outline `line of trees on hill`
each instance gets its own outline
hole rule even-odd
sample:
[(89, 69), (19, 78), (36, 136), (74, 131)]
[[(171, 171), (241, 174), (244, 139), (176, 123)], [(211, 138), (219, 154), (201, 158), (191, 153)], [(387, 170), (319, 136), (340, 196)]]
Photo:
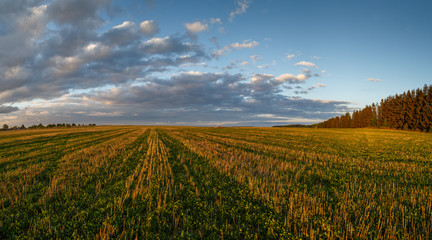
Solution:
[[(35, 129), (54, 128), (58, 128), (67, 127), (65, 128), (75, 127), (92, 126), (96, 126), (96, 124), (89, 124), (87, 125), (83, 124), (79, 124), (71, 123), (73, 124), (67, 123), (48, 124), (45, 126), (41, 123), (37, 124), (39, 125), (32, 125), (27, 128), (30, 129)], [(24, 125), (23, 123), (20, 128), (16, 126), (10, 127), (6, 124), (4, 124), (2, 129), (0, 129), (1, 130), (12, 130), (27, 129)]]
[(424, 84), (424, 87), (409, 91), (382, 99), (380, 103), (375, 103), (360, 110), (355, 111), (351, 114), (349, 113), (329, 119), (316, 125), (320, 128), (354, 128), (375, 127), (408, 130), (432, 132), (432, 85), (428, 86)]

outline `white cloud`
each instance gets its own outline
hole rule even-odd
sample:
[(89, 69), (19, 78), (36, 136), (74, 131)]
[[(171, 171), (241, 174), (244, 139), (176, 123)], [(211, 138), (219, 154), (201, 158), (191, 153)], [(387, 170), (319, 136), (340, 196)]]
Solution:
[(119, 29), (128, 28), (132, 28), (136, 26), (137, 25), (133, 22), (129, 21), (125, 21), (121, 24), (113, 27), (113, 29)]
[(244, 43), (238, 43), (238, 42), (227, 45), (223, 48), (215, 51), (214, 50), (213, 55), (217, 56), (221, 56), (225, 54), (229, 53), (234, 49), (248, 48), (252, 48), (258, 46), (259, 44), (259, 43), (255, 41), (246, 40), (242, 42)]
[(286, 58), (289, 60), (291, 60), (296, 56), (293, 54), (287, 54)]
[(141, 22), (140, 26), (140, 30), (143, 34), (148, 36), (152, 36), (158, 33), (159, 33), (159, 29), (158, 25), (155, 21), (151, 20), (149, 20)]
[(274, 78), (274, 75), (270, 74), (254, 74), (251, 79), (252, 83), (256, 83), (265, 81), (266, 80)]
[(244, 61), (240, 64), (244, 66), (250, 65), (250, 63), (246, 61)]
[(259, 65), (258, 68), (261, 69), (267, 68), (271, 65), (267, 64), (263, 64), (265, 65)]
[(240, 44), (236, 42), (237, 43), (231, 44), (232, 49), (233, 48), (252, 48), (258, 46), (258, 42), (254, 41), (251, 42), (245, 41), (244, 42)]
[(217, 24), (222, 24), (222, 22), (220, 18), (210, 18), (210, 20), (209, 20), (211, 24), (214, 24), (219, 23)]
[(173, 76), (181, 76), (186, 75), (198, 77), (199, 75), (199, 77), (205, 75), (205, 73), (196, 71), (184, 71), (186, 72), (181, 72), (178, 74), (173, 74)]
[(185, 26), (189, 34), (190, 33), (195, 34), (203, 31), (208, 30), (208, 24), (201, 23), (200, 21), (195, 21), (197, 22), (190, 23), (186, 23)]
[(263, 60), (262, 59), (259, 55), (255, 54), (251, 56), (250, 55), (250, 59), (255, 63), (257, 61)]
[(117, 117), (125, 115), (124, 112), (117, 111), (115, 112), (91, 112), (86, 115), (91, 116), (97, 116), (101, 117), (99, 116), (106, 117)]
[(309, 77), (303, 74), (293, 75), (294, 74), (285, 73), (287, 74), (283, 74), (275, 78), (276, 81), (280, 83), (288, 82), (291, 83), (301, 83), (305, 81), (305, 80)]
[(232, 22), (235, 16), (238, 15), (244, 14), (249, 6), (250, 6), (250, 0), (239, 0), (237, 1), (237, 5), (238, 5), (236, 9), (230, 12), (229, 19), (230, 22)]
[(377, 78), (368, 78), (367, 81), (374, 82), (380, 82), (381, 80)]
[(317, 68), (317, 67), (314, 63), (310, 62), (302, 61), (297, 63), (296, 62), (295, 66), (304, 66), (313, 68)]

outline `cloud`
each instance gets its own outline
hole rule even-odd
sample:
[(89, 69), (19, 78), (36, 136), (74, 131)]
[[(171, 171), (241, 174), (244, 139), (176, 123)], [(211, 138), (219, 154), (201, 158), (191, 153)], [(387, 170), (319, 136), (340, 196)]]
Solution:
[[(148, 28), (147, 35), (142, 33), (143, 28), (139, 27), (132, 21), (125, 21), (107, 30), (103, 31), (93, 25), (87, 27), (79, 24), (84, 24), (82, 17), (91, 22), (96, 22), (101, 19), (101, 11), (109, 7), (107, 2), (103, 0), (84, 4), (84, 13), (75, 12), (69, 16), (57, 16), (53, 9), (69, 12), (65, 9), (61, 7), (70, 8), (73, 13), (76, 7), (64, 1), (53, 1), (53, 5), (26, 6), (22, 12), (18, 12), (9, 18), (10, 31), (1, 33), (0, 43), (0, 104), (28, 101), (35, 99), (51, 99), (63, 96), (70, 91), (96, 88), (105, 86), (122, 84), (155, 72), (162, 72), (174, 67), (202, 62), (207, 58), (203, 46), (187, 42), (185, 38), (170, 36), (159, 38), (152, 38), (144, 42), (143, 38), (152, 32)], [(48, 22), (53, 22), (57, 25), (48, 29)], [(148, 21), (148, 26), (156, 26), (155, 22)], [(13, 4), (7, 9), (15, 11)], [(10, 13), (4, 13), (0, 19)], [(81, 1), (70, 1), (76, 3), (81, 3)]]
[(42, 6), (38, 6), (30, 8), (30, 15), (20, 19), (18, 22), (19, 23), (19, 27), (22, 31), (27, 32), (33, 35), (33, 37), (37, 37), (43, 33), (46, 27), (44, 26), (46, 25), (48, 21), (48, 17), (46, 16), (47, 6), (48, 5), (40, 5)]
[(310, 91), (316, 88), (321, 88), (326, 87), (326, 84), (320, 83), (318, 83), (308, 88), (307, 90)]
[(261, 61), (262, 59), (259, 55), (255, 54), (251, 56), (250, 57), (250, 58), (254, 63), (258, 61)]
[(185, 23), (185, 28), (186, 26), (187, 32), (188, 34), (194, 37), (196, 37), (196, 34), (203, 31), (208, 30), (208, 24), (200, 22), (201, 21), (195, 21), (197, 22), (189, 23)]
[[(91, 93), (75, 95), (73, 99), (85, 99), (89, 106), (98, 106), (99, 110), (91, 109), (87, 112), (106, 112), (105, 109), (110, 109), (114, 112), (123, 112), (131, 122), (135, 117), (142, 122), (164, 124), (181, 124), (188, 125), (197, 123), (210, 124), (216, 121), (255, 125), (259, 124), (264, 125), (296, 118), (305, 120), (310, 119), (325, 119), (333, 114), (347, 110), (347, 102), (335, 101), (327, 102), (290, 97), (281, 94), (281, 82), (276, 80), (273, 74), (254, 74), (249, 83), (245, 77), (239, 74), (214, 73), (190, 71), (177, 73), (167, 79), (162, 79), (154, 77), (148, 77), (142, 80), (140, 85), (126, 84), (106, 90), (95, 91)], [(125, 119), (120, 116), (116, 117), (105, 116), (104, 121), (115, 121), (115, 119)], [(267, 114), (272, 117), (264, 121), (256, 115)]]
[(244, 91), (236, 86), (242, 79), (242, 75), (231, 75), (219, 73), (207, 73), (192, 71), (187, 72), (183, 72), (174, 75), (168, 80), (153, 78), (148, 78), (143, 81), (145, 85), (135, 86), (127, 86), (115, 88), (108, 91), (100, 91), (85, 97), (103, 103), (108, 102), (112, 104), (139, 104), (143, 107), (160, 108), (166, 108), (195, 107), (204, 108), (211, 105), (225, 106), (228, 107), (230, 101), (241, 101), (240, 95), (235, 96), (234, 94)]
[[(347, 102), (325, 102), (289, 96), (288, 85), (303, 83), (313, 76), (313, 71), (282, 75), (260, 74), (249, 75), (211, 72), (183, 71), (194, 66), (206, 66), (205, 61), (228, 54), (236, 50), (257, 47), (260, 43), (250, 40), (229, 44), (213, 51), (183, 35), (177, 34), (154, 37), (160, 30), (154, 19), (136, 23), (126, 18), (110, 28), (110, 22), (114, 1), (108, 0), (56, 0), (48, 1), (2, 0), (0, 4), (0, 87), (0, 121), (14, 125), (25, 124), (67, 122), (125, 124), (182, 124), (187, 125), (225, 123), (248, 125), (266, 125), (299, 119), (327, 119), (336, 113), (345, 111)], [(222, 20), (215, 18), (189, 26), (190, 33), (195, 34), (206, 30), (213, 24), (221, 24)], [(262, 59), (257, 54), (250, 56), (250, 61), (232, 61), (232, 70)], [(239, 11), (233, 11), (232, 18), (245, 12), (250, 1), (237, 1)], [(265, 120), (259, 116), (268, 116)], [(214, 37), (213, 42), (218, 45)]]
[(249, 0), (239, 0), (235, 3), (238, 5), (236, 9), (230, 12), (229, 17), (229, 21), (232, 22), (235, 17), (235, 16), (240, 15), (245, 13), (247, 9), (250, 5), (251, 1)]
[(229, 45), (227, 45), (223, 48), (218, 50), (213, 51), (213, 55), (217, 57), (220, 56), (227, 54), (233, 51), (233, 49), (252, 48), (253, 48), (259, 45), (259, 43), (255, 41), (247, 40), (246, 40), (241, 43), (236, 42)]
[(270, 74), (253, 74), (252, 78), (251, 79), (251, 86), (254, 91), (268, 91), (273, 92), (276, 90), (277, 92), (277, 89), (275, 89), (274, 79), (274, 75)]
[(211, 37), (209, 40), (217, 47), (219, 48), (219, 44), (216, 37)]
[(308, 91), (304, 90), (300, 90), (302, 91), (295, 91), (294, 93), (299, 95), (302, 94), (308, 94)]
[(368, 78), (367, 81), (374, 82), (380, 82), (381, 80), (377, 78)]
[(157, 23), (153, 20), (147, 20), (140, 23), (140, 32), (145, 35), (150, 37), (155, 35), (155, 34), (159, 33), (159, 28)]
[(85, 29), (98, 27), (102, 25), (104, 21), (101, 15), (101, 9), (107, 9), (111, 4), (111, 0), (100, 0), (96, 1), (80, 0), (55, 0), (50, 4), (48, 6), (47, 11), (50, 18), (57, 24), (62, 25), (66, 25), (81, 26), (85, 28)]
[(306, 76), (308, 75), (302, 74), (295, 75), (287, 73), (285, 74), (283, 74), (275, 78), (276, 81), (282, 83), (287, 82), (293, 84), (301, 83), (306, 82), (304, 81), (310, 77)]
[(195, 51), (199, 51), (201, 47), (199, 45), (190, 43), (183, 42), (182, 39), (174, 37), (166, 37), (162, 38), (153, 38), (144, 42), (140, 44), (140, 48), (141, 52), (148, 54), (166, 54), (170, 55), (175, 54), (183, 54), (189, 52)]
[[(277, 77), (271, 74), (255, 74), (252, 76), (251, 83), (253, 89), (256, 90), (262, 91), (266, 91), (274, 93), (280, 92), (280, 86), (284, 85), (285, 83), (292, 84), (297, 84), (304, 83), (307, 79), (311, 77), (311, 75), (307, 75), (303, 74), (294, 75), (289, 73), (285, 73), (278, 76)], [(285, 87), (285, 89), (291, 89), (286, 87)], [(297, 88), (302, 88), (298, 86), (297, 86)]]
[(293, 54), (287, 54), (286, 58), (289, 60), (291, 60), (295, 57), (297, 56)]
[(237, 64), (241, 61), (237, 60), (233, 60), (235, 61), (231, 61), (230, 64), (226, 65), (227, 66), (222, 67), (222, 70), (228, 70), (235, 69), (237, 68)]
[(217, 24), (215, 23), (219, 24), (222, 24), (222, 22), (220, 18), (210, 18), (209, 20), (211, 24)]
[(295, 66), (303, 66), (313, 68), (317, 68), (317, 67), (314, 63), (305, 61), (302, 61), (297, 63), (296, 62)]
[(5, 114), (9, 113), (20, 110), (16, 107), (10, 106), (0, 106), (0, 114)]
[(124, 21), (123, 23), (113, 27), (113, 28), (109, 30), (102, 35), (102, 40), (105, 44), (109, 45), (113, 45), (122, 46), (131, 44), (131, 43), (140, 39), (140, 35), (138, 34), (138, 30), (137, 26), (135, 22), (128, 21)]
[(113, 27), (113, 29), (126, 29), (135, 28), (135, 26), (136, 26), (134, 22), (129, 21), (125, 21), (121, 24)]

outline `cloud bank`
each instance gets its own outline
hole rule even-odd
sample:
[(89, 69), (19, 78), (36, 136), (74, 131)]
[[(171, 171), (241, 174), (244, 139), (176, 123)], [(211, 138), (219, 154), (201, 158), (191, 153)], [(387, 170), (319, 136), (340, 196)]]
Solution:
[[(69, 0), (33, 1), (3, 0), (0, 5), (0, 120), (20, 124), (63, 122), (90, 122), (118, 124), (163, 124), (206, 125), (218, 123), (227, 123), (239, 125), (270, 125), (309, 119), (326, 119), (347, 110), (347, 102), (311, 100), (293, 96), (285, 90), (307, 83), (314, 75), (310, 69), (297, 74), (239, 73), (238, 66), (248, 68), (258, 61), (263, 59), (256, 54), (246, 52), (250, 49), (259, 47), (259, 42), (252, 40), (234, 42), (215, 49), (200, 44), (196, 36), (203, 31), (210, 31), (212, 24), (222, 24), (220, 18), (185, 23), (182, 33), (161, 36), (158, 21), (150, 19), (120, 21), (109, 26), (109, 16), (115, 13), (116, 9), (111, 0)], [(209, 72), (187, 69), (195, 66), (207, 67), (207, 62), (214, 61), (242, 48), (249, 57), (239, 60), (225, 69), (230, 72)], [(244, 14), (250, 5), (250, 1), (238, 0), (236, 8), (230, 14), (230, 22), (238, 15)], [(315, 64), (303, 61), (295, 65), (317, 69)], [(218, 46), (215, 36), (210, 40)]]

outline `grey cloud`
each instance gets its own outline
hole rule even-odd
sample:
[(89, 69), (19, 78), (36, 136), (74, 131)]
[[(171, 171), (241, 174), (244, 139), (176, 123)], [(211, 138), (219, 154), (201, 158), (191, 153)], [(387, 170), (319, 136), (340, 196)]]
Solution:
[(27, 9), (28, 8), (39, 5), (41, 1), (21, 0), (3, 0), (1, 1), (0, 2), (0, 36), (8, 33), (9, 32), (14, 31), (13, 26), (14, 28), (14, 23), (11, 19), (22, 16), (26, 13)]
[(49, 5), (47, 10), (48, 14), (53, 21), (58, 24), (67, 24), (84, 26), (87, 28), (94, 28), (99, 26), (103, 23), (103, 19), (100, 15), (100, 10), (109, 8), (112, 0), (94, 0), (90, 1), (86, 0), (55, 0)]
[(9, 113), (20, 110), (16, 107), (10, 106), (0, 106), (0, 114), (5, 114)]
[(218, 49), (220, 47), (218, 42), (217, 37), (214, 36), (209, 39)]
[(98, 36), (95, 32), (84, 29), (77, 28), (77, 27), (66, 26), (56, 31), (51, 33), (49, 38), (44, 40), (36, 47), (41, 55), (41, 57), (46, 59), (53, 56), (62, 56), (66, 57), (75, 55), (79, 50), (90, 43), (98, 40)]
[(127, 21), (122, 24), (118, 26), (117, 26), (103, 34), (100, 38), (105, 44), (112, 45), (124, 46), (129, 45), (135, 41), (141, 40), (140, 39), (140, 35), (138, 34), (138, 30), (136, 24), (132, 22)]
[(125, 83), (108, 90), (101, 90), (83, 94), (65, 95), (60, 102), (53, 101), (50, 106), (29, 107), (19, 112), (24, 112), (20, 117), (21, 121), (13, 124), (33, 124), (40, 121), (47, 123), (68, 121), (68, 119), (83, 123), (95, 122), (99, 124), (121, 124), (212, 125), (242, 125), (265, 126), (292, 123), (318, 122), (345, 111), (350, 111), (346, 105), (350, 102), (336, 101), (321, 101), (283, 95), (277, 90), (281, 86), (268, 89), (256, 90), (250, 81), (240, 74), (184, 72), (167, 79), (162, 79), (149, 76), (140, 79), (138, 85)]
[[(163, 38), (159, 41), (155, 38), (147, 41), (143, 40), (144, 35), (140, 33), (137, 25), (132, 22), (126, 22), (103, 33), (98, 32), (94, 25), (86, 26), (88, 21), (94, 23), (102, 20), (101, 15), (101, 10), (109, 8), (111, 1), (103, 0), (90, 1), (78, 0), (69, 1), (61, 0), (55, 0), (46, 7), (24, 1), (13, 1), (7, 9), (16, 13), (11, 15), (7, 12), (1, 11), (0, 20), (7, 19), (11, 30), (2, 30), (0, 40), (0, 104), (15, 102), (30, 101), (34, 99), (50, 99), (62, 96), (72, 90), (95, 88), (110, 84), (122, 84), (143, 77), (154, 72), (166, 71), (173, 67), (177, 67), (183, 64), (200, 62), (207, 57), (201, 45), (186, 42), (185, 38), (172, 36)], [(40, 11), (40, 17), (32, 19), (36, 22), (26, 26), (37, 26), (39, 32), (46, 30), (43, 35), (35, 35), (34, 31), (29, 31), (16, 27), (29, 17), (35, 9)], [(51, 20), (58, 24), (55, 28), (49, 30), (47, 25)]]
[(239, 81), (243, 79), (241, 75), (216, 74), (212, 73), (202, 73), (188, 72), (173, 76), (170, 80), (166, 80), (149, 78), (142, 80), (145, 84), (141, 86), (126, 86), (114, 89), (107, 92), (100, 92), (85, 96), (98, 102), (106, 102), (120, 104), (139, 104), (144, 107), (169, 108), (193, 107), (204, 108), (212, 105), (223, 106), (229, 106), (229, 103), (240, 102), (244, 99), (241, 96), (243, 91), (238, 86)]
[[(3, 0), (0, 4), (0, 113), (8, 113), (8, 117), (17, 117), (17, 123), (34, 124), (41, 119), (44, 123), (65, 122), (75, 119), (80, 122), (115, 123), (165, 123), (192, 125), (199, 121), (211, 123), (215, 121), (243, 125), (269, 124), (281, 118), (301, 117), (311, 119), (326, 119), (338, 112), (345, 111), (347, 102), (328, 102), (316, 101), (282, 95), (282, 88), (289, 84), (302, 83), (312, 76), (312, 71), (296, 75), (255, 75), (257, 81), (251, 81), (240, 74), (184, 72), (167, 79), (152, 77), (154, 72), (163, 72), (189, 64), (199, 63), (211, 58), (203, 46), (178, 35), (148, 39), (136, 23), (129, 22), (103, 32), (99, 27), (103, 22), (102, 13), (112, 7), (109, 0), (55, 0), (48, 4), (46, 11), (22, 28), (22, 21), (30, 16), (32, 7), (38, 7), (46, 1)], [(215, 56), (226, 54), (236, 49), (257, 47), (258, 43), (254, 41), (246, 41), (228, 45), (218, 51)], [(21, 110), (8, 104), (34, 100), (35, 99), (49, 100), (49, 104), (31, 106)], [(114, 84), (113, 90), (104, 91), (91, 89)], [(72, 94), (75, 90), (86, 90), (87, 94)], [(53, 99), (61, 97), (58, 103)]]
[(157, 22), (153, 20), (147, 20), (140, 23), (140, 32), (145, 35), (148, 36), (152, 36), (158, 33), (159, 33), (159, 28)]
[(300, 91), (295, 91), (295, 94), (308, 94), (308, 91), (304, 90)]
[[(99, 91), (88, 94), (77, 95), (76, 98), (85, 98), (96, 104), (109, 106), (114, 109), (121, 109), (128, 115), (136, 114), (136, 120), (141, 119), (141, 122), (152, 121), (157, 122), (161, 119), (167, 119), (166, 124), (178, 124), (183, 123), (187, 125), (195, 124), (199, 121), (211, 123), (215, 121), (224, 122), (234, 122), (240, 124), (250, 124), (255, 125), (259, 123), (269, 125), (273, 122), (283, 123), (282, 119), (298, 118), (311, 119), (325, 119), (333, 114), (346, 111), (348, 102), (338, 101), (323, 101), (289, 97), (281, 94), (279, 86), (267, 86), (260, 89), (239, 74), (233, 75), (225, 73), (211, 73), (185, 72), (166, 79), (161, 79), (150, 77), (144, 78), (141, 85), (132, 85), (126, 84), (107, 91)], [(255, 75), (256, 78), (271, 79), (273, 76)], [(264, 120), (262, 116), (274, 116)]]

